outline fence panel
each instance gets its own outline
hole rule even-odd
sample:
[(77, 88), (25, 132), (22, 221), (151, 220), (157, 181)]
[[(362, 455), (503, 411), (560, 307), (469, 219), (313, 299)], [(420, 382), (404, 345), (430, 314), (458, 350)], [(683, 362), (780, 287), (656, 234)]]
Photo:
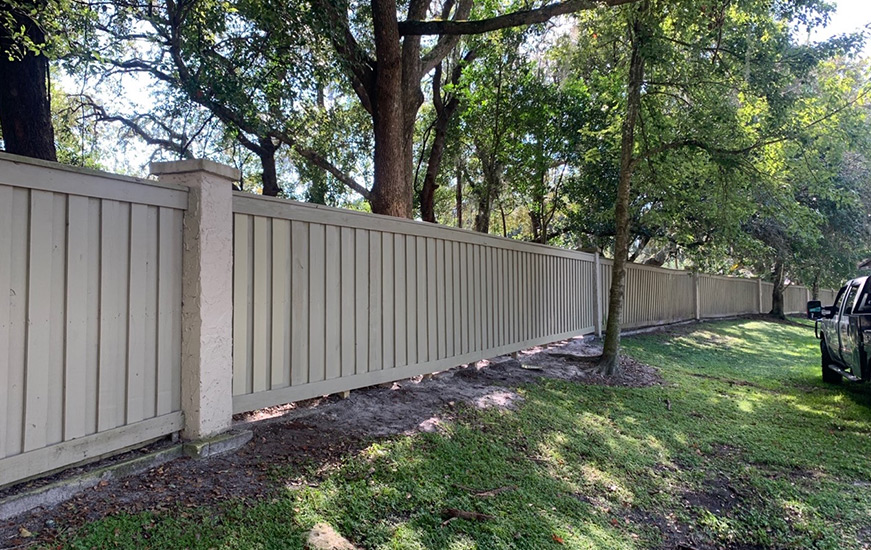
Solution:
[[(633, 328), (678, 322), (694, 318), (694, 285), (692, 273), (638, 264), (626, 263), (625, 293), (622, 320), (622, 328)], [(605, 316), (607, 315), (608, 299), (613, 268), (611, 260), (602, 260), (602, 300)]]
[(819, 292), (818, 298), (822, 303), (824, 305), (833, 305), (837, 294), (837, 290), (829, 289), (820, 289)]
[(592, 331), (594, 324), (594, 257), (589, 255), (421, 223), (239, 194), (234, 196), (234, 410), (238, 412), (431, 372)]
[(699, 286), (700, 311), (703, 318), (721, 317), (754, 313), (758, 313), (758, 284), (756, 280), (710, 275), (699, 275)]
[(177, 431), (181, 426), (179, 387), (180, 353), (182, 218), (187, 202), (186, 190), (53, 165), (5, 156), (0, 157), (0, 288), (4, 289), (0, 310), (0, 486)]
[(784, 312), (788, 314), (802, 313), (806, 311), (807, 302), (809, 299), (809, 293), (806, 287), (797, 285), (792, 285), (784, 288)]

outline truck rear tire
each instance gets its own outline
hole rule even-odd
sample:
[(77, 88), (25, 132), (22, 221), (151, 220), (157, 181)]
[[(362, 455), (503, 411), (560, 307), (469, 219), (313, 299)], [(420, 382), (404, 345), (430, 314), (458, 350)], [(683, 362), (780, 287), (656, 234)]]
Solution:
[(825, 383), (838, 384), (842, 382), (842, 375), (828, 367), (832, 363), (825, 340), (820, 340), (822, 379)]

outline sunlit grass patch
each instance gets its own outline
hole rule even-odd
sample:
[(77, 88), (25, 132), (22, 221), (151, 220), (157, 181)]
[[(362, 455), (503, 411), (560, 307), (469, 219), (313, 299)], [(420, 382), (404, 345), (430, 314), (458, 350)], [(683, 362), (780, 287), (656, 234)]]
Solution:
[[(550, 380), (522, 388), (524, 403), (516, 410), (483, 410), (458, 405), (442, 431), (378, 440), (329, 469), (315, 465), (303, 471), (277, 468), (271, 472), (279, 486), (290, 486), (275, 500), (202, 507), (177, 513), (111, 517), (95, 523), (66, 539), (71, 548), (302, 548), (305, 531), (324, 520), (364, 549), (526, 549), (559, 548), (632, 549), (686, 546), (839, 549), (862, 549), (871, 544), (871, 394), (865, 386), (826, 386), (819, 381), (818, 349), (811, 326), (748, 320), (710, 323), (624, 339), (626, 351), (637, 359), (661, 368), (666, 384), (645, 388), (613, 388)], [(449, 509), (483, 514), (481, 521), (451, 518)]]

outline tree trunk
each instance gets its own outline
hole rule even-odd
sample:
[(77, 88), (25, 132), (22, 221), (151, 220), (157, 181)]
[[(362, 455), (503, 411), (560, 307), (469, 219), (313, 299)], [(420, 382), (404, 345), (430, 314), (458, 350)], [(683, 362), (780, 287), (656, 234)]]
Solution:
[[(57, 160), (51, 114), (49, 88), (49, 59), (43, 55), (35, 55), (25, 47), (20, 48), (24, 53), (21, 59), (10, 60), (10, 51), (15, 51), (15, 44), (2, 25), (0, 25), (0, 105), (0, 123), (6, 152), (51, 161)], [(25, 28), (28, 37), (36, 44), (44, 44), (45, 36), (39, 26), (30, 18), (5, 5), (0, 11), (11, 12), (16, 26)], [(25, 6), (41, 7), (38, 3), (25, 2)]]
[(784, 261), (779, 257), (775, 259), (774, 272), (774, 277), (772, 293), (772, 308), (769, 314), (779, 319), (786, 319), (784, 311), (784, 294), (785, 282)]
[(474, 225), (474, 231), (481, 233), (489, 233), (489, 228), (491, 209), (491, 202), (489, 198), (489, 193), (485, 191), (478, 198), (478, 210), (475, 216)]
[(644, 61), (640, 46), (642, 27), (639, 14), (633, 23), (631, 31), (632, 45), (628, 79), (627, 109), (622, 128), (620, 172), (615, 209), (616, 232), (606, 331), (603, 353), (598, 365), (599, 373), (610, 376), (618, 374), (620, 369), (619, 355), (620, 339), (620, 327), (625, 291), (625, 265), (628, 255), (630, 240), (629, 216), (630, 188), (633, 165), (634, 132), (641, 102), (641, 88), (644, 76)]
[(820, 274), (818, 270), (814, 276), (812, 284), (812, 300), (819, 300), (820, 282), (819, 283)]
[(462, 165), (461, 159), (457, 158), (456, 175), (456, 205), (457, 225), (458, 229), (463, 227), (463, 188)]
[(278, 196), (282, 190), (278, 183), (275, 158), (275, 153), (278, 148), (272, 141), (271, 138), (259, 138), (259, 142), (260, 150), (258, 154), (261, 162), (262, 170), (262, 194), (266, 196)]
[(374, 137), (374, 181), (370, 196), (370, 204), (373, 212), (397, 217), (410, 218), (412, 213), (412, 192), (408, 173), (406, 169), (407, 155), (405, 133), (405, 111), (403, 107), (403, 80), (400, 43), (397, 20), (397, 8), (395, 0), (372, 0), (375, 46), (378, 62), (374, 77), (374, 93), (372, 97), (372, 113)]
[[(444, 101), (441, 96), (442, 63), (436, 66), (433, 78), (433, 102), (436, 112), (436, 119), (433, 131), (434, 135), (421, 194), (421, 216), (424, 221), (436, 223), (434, 208), (435, 192), (438, 186), (436, 181), (444, 154), (450, 121), (459, 106), (459, 98), (455, 95), (450, 96), (448, 100)], [(464, 59), (462, 63), (457, 63), (449, 82), (455, 86), (459, 81), (463, 64), (471, 62), (474, 58), (474, 53), (470, 52)], [(458, 188), (458, 192), (461, 198), (461, 188)]]

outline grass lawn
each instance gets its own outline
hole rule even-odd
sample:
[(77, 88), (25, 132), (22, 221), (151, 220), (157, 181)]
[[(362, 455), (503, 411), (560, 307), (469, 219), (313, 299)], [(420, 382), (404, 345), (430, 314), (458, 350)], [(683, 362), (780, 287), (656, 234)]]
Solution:
[[(302, 548), (305, 534), (316, 522), (325, 520), (363, 549), (408, 549), (685, 548), (785, 548), (850, 549), (871, 548), (871, 390), (857, 385), (827, 386), (820, 381), (819, 354), (812, 326), (744, 320), (709, 323), (623, 339), (626, 353), (661, 369), (665, 384), (646, 388), (614, 388), (548, 380), (521, 389), (525, 402), (515, 411), (461, 408), (444, 431), (379, 441), (334, 467), (313, 464), (307, 472), (272, 469), (276, 483), (290, 487), (273, 500), (179, 509), (176, 513), (109, 517), (66, 536), (65, 543), (71, 548)], [(444, 523), (443, 510), (450, 508), (488, 515), (483, 521), (457, 519)], [(490, 497), (475, 492), (503, 489)]]

